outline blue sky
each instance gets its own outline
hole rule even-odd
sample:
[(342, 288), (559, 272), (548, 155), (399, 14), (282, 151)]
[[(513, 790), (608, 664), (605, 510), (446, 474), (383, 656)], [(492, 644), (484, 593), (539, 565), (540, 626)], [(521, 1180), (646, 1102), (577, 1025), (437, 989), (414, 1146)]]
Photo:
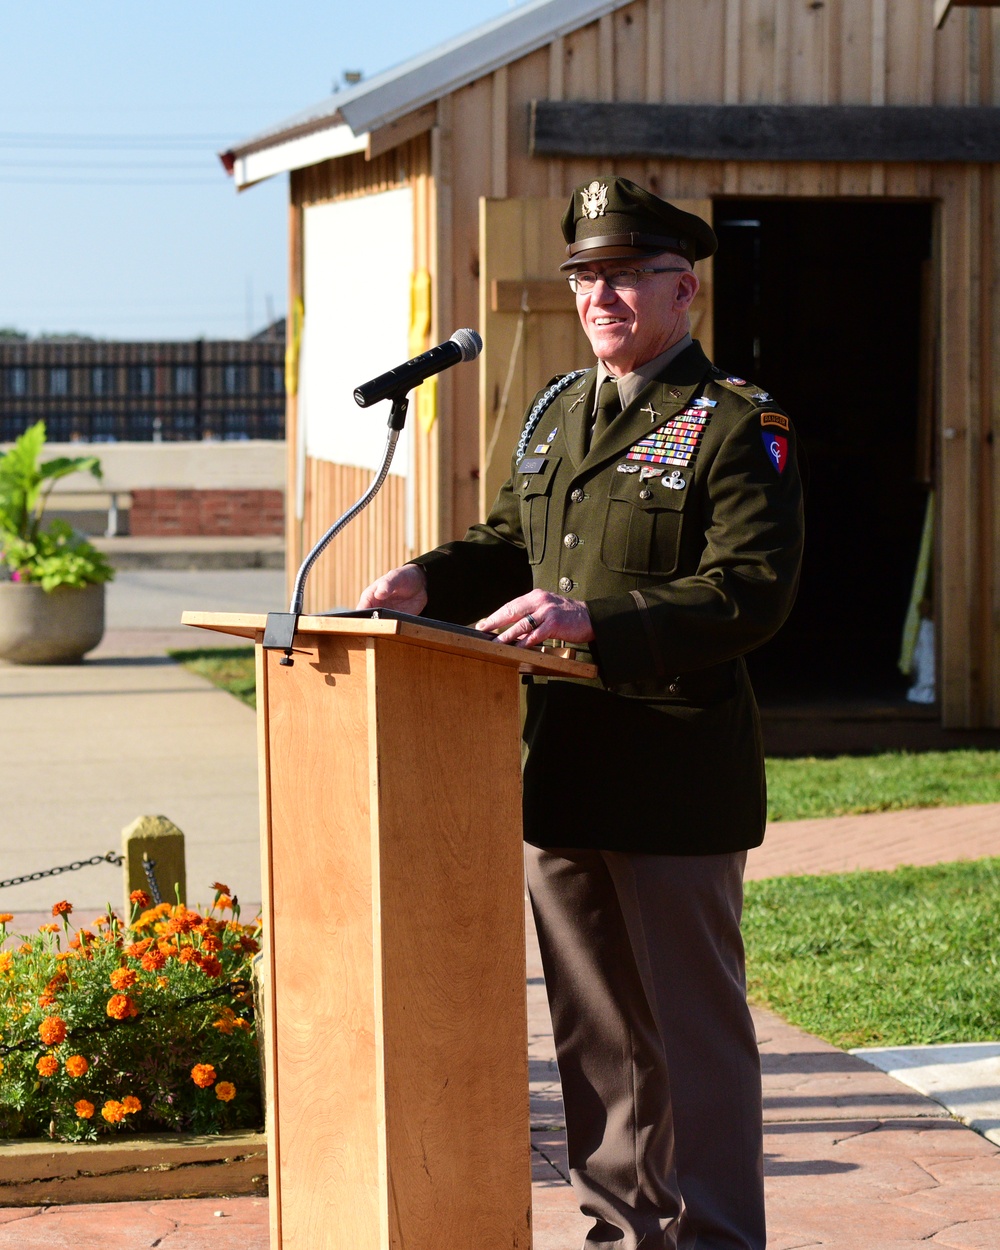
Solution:
[(277, 178), (237, 195), (214, 153), (326, 96), (346, 69), (373, 74), (514, 7), (512, 0), (393, 0), (266, 3), (262, 0), (35, 0), (29, 4), (4, 4), (0, 16), (0, 324), (33, 333), (73, 331), (108, 338), (243, 337), (286, 310), (286, 178)]

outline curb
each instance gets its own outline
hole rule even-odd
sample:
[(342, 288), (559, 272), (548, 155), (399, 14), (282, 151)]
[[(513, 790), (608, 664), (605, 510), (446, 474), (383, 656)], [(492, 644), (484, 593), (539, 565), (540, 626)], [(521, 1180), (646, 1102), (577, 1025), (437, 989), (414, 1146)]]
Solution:
[(39, 1206), (178, 1198), (267, 1195), (267, 1153), (265, 1133), (237, 1131), (213, 1136), (186, 1134), (118, 1138), (108, 1143), (57, 1143), (37, 1139), (0, 1142), (0, 1207)]

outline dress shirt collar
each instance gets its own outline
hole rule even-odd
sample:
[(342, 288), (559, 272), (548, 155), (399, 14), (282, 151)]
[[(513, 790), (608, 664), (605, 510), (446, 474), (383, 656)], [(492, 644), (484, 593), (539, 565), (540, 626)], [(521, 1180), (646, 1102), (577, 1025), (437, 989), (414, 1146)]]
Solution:
[[(675, 357), (692, 345), (693, 340), (691, 334), (687, 333), (683, 338), (659, 355), (640, 365), (633, 371), (617, 379), (619, 394), (623, 409), (627, 407), (640, 393), (645, 386), (660, 375)], [(596, 382), (594, 394), (596, 411), (597, 396), (604, 380), (612, 376), (601, 361), (598, 361)]]

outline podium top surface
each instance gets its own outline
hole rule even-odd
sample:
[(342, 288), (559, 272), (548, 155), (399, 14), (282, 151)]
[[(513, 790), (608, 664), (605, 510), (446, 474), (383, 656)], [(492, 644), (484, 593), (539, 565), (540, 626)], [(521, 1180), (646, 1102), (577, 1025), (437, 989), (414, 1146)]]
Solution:
[[(551, 649), (520, 648), (436, 629), (432, 626), (389, 619), (368, 620), (353, 618), (301, 615), (295, 635), (346, 635), (365, 638), (394, 637), (405, 644), (419, 645), (517, 668), (519, 672), (543, 676), (560, 676), (586, 679), (597, 676), (596, 666), (554, 654)], [(181, 624), (242, 637), (260, 643), (267, 621), (267, 613), (240, 613), (184, 611)]]

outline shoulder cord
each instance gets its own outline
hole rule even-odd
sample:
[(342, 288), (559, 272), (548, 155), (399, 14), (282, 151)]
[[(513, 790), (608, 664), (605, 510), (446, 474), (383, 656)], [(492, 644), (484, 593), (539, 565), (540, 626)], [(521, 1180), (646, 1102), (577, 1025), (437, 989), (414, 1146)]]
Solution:
[(526, 453), (529, 442), (544, 413), (559, 394), (575, 381), (586, 374), (589, 370), (578, 370), (563, 376), (546, 389), (533, 406), (525, 423), (515, 454), (515, 460), (518, 464)]

